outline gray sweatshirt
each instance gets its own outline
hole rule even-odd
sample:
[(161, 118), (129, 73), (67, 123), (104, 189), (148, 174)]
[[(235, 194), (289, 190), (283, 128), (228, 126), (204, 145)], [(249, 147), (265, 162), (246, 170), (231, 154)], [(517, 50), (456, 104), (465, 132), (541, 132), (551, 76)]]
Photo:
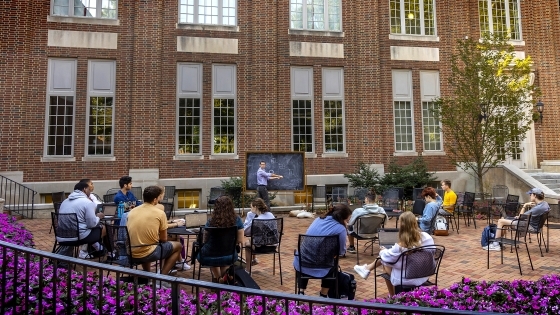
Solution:
[(348, 223), (348, 227), (354, 224), (358, 217), (369, 214), (386, 214), (385, 210), (381, 207), (380, 207), (376, 204), (365, 204), (362, 208), (358, 208), (353, 211), (350, 219)]
[[(99, 222), (99, 218), (95, 215), (96, 205), (84, 192), (77, 190), (73, 191), (67, 199), (62, 202), (59, 211), (60, 214), (71, 213), (76, 213), (77, 215), (79, 230), (80, 232), (79, 239), (83, 239), (87, 237), (91, 231), (91, 229), (97, 226)], [(73, 241), (78, 240), (75, 238), (63, 238), (57, 237), (57, 241)]]

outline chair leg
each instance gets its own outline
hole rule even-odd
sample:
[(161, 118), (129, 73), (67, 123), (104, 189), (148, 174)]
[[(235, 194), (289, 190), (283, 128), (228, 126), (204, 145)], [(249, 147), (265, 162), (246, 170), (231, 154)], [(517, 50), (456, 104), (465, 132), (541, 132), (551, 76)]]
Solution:
[[(528, 243), (525, 243), (526, 247), (526, 249), (530, 263), (532, 270), (534, 270), (534, 269), (530, 255), (529, 250), (527, 244)], [(517, 247), (516, 248), (517, 250)]]
[(359, 241), (356, 237), (356, 253), (357, 261), (357, 265), (359, 265)]
[(280, 254), (280, 250), (278, 250), (278, 255), (279, 271), (280, 275), (281, 285), (283, 285), (282, 273), (281, 260)]

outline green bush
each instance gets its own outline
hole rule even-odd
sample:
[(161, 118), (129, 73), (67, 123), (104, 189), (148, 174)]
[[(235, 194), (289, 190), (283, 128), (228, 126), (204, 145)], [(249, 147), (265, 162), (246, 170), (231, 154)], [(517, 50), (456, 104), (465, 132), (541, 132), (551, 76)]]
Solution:
[[(231, 177), (230, 179), (221, 181), (222, 187), (226, 190), (226, 194), (231, 197), (236, 208), (245, 207), (250, 207), (250, 202), (256, 198), (256, 193), (243, 193), (243, 187), (244, 177)], [(269, 199), (271, 202), (271, 206), (276, 205), (271, 201), (276, 198), (276, 193), (269, 193)]]

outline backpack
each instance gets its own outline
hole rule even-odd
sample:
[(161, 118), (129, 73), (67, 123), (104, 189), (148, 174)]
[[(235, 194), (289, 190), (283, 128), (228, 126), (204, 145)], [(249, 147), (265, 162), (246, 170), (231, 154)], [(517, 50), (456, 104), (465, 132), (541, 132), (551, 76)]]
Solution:
[(497, 225), (495, 224), (490, 224), (483, 229), (481, 239), (481, 243), (482, 247), (485, 247), (489, 245), (488, 240), (494, 238), (496, 233), (497, 227)]
[(439, 236), (448, 236), (449, 234), (447, 221), (446, 221), (445, 217), (441, 216), (438, 215), (436, 219), (434, 231), (434, 235)]
[(349, 300), (354, 300), (357, 284), (355, 278), (353, 274), (345, 273), (347, 272), (338, 271), (338, 291), (339, 297), (337, 297), (335, 293), (336, 291), (334, 287), (336, 282), (334, 280), (332, 285), (329, 289), (328, 294), (327, 294), (329, 298), (346, 298)]

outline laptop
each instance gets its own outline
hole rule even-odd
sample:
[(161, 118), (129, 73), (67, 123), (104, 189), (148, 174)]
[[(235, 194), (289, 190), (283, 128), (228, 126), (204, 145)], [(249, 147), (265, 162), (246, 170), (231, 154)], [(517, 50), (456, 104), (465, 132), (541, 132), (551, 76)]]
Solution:
[(200, 226), (204, 226), (206, 223), (208, 219), (208, 217), (207, 213), (191, 213), (189, 214), (185, 214), (185, 227), (186, 229), (189, 233), (198, 234), (200, 230)]
[(102, 204), (101, 203), (102, 209), (102, 211), (107, 219), (113, 218), (116, 214), (117, 209), (117, 205), (113, 203), (108, 204), (106, 203)]

